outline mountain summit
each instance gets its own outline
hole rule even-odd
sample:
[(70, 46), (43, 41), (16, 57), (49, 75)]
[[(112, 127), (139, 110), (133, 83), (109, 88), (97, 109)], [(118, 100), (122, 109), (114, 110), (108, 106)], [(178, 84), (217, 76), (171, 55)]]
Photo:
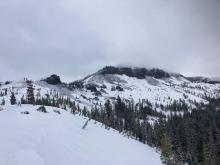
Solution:
[(156, 78), (168, 78), (170, 77), (169, 73), (166, 72), (160, 69), (155, 68), (151, 69), (141, 68), (122, 67), (119, 67), (107, 66), (97, 72), (99, 74), (104, 74), (102, 75), (108, 74), (112, 74), (125, 75), (129, 77), (135, 77), (139, 79), (143, 79), (147, 76), (150, 76)]
[(88, 76), (81, 80), (75, 81), (67, 85), (69, 89), (73, 92), (74, 97), (84, 102), (88, 105), (94, 105), (97, 103), (103, 103), (106, 99), (110, 99), (114, 100), (119, 96), (127, 100), (134, 99), (137, 103), (139, 99), (144, 99), (150, 101), (153, 105), (158, 104), (166, 105), (171, 103), (174, 101), (184, 100), (188, 105), (193, 107), (194, 102), (200, 103), (201, 102), (207, 103), (208, 98), (215, 98), (219, 95), (220, 85), (217, 81), (213, 82), (207, 78), (199, 78), (194, 77), (189, 78), (177, 73), (170, 73), (160, 69), (131, 68), (127, 67), (117, 67), (107, 66), (95, 73)]

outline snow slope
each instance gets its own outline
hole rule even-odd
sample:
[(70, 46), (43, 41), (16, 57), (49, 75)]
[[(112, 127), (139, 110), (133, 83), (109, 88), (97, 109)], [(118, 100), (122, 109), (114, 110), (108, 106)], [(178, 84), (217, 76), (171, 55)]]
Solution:
[[(134, 100), (136, 103), (143, 99), (151, 102), (153, 106), (156, 104), (160, 105), (161, 104), (165, 106), (172, 103), (175, 100), (183, 100), (187, 103), (189, 107), (194, 107), (194, 102), (201, 103), (199, 102), (208, 103), (207, 97), (213, 98), (220, 97), (220, 83), (209, 83), (209, 81), (203, 81), (204, 78), (194, 79), (197, 81), (191, 81), (187, 78), (179, 74), (172, 74), (168, 77), (160, 78), (156, 78), (152, 76), (147, 76), (143, 79), (139, 79), (135, 77), (130, 77), (124, 74), (100, 74), (100, 72), (97, 72), (78, 81), (69, 84), (65, 84), (51, 85), (43, 81), (34, 81), (33, 84), (34, 89), (35, 97), (47, 97), (48, 94), (52, 99), (58, 92), (62, 97), (67, 97), (76, 102), (82, 109), (85, 105), (89, 110), (93, 106), (97, 104), (103, 104), (107, 99), (111, 99), (113, 101), (119, 96), (126, 100)], [(19, 101), (23, 94), (26, 97), (27, 85), (26, 81), (20, 81), (18, 82), (12, 82), (5, 85), (3, 82), (0, 86), (0, 93), (4, 93), (4, 89), (8, 89), (7, 95), (0, 96), (0, 101), (4, 98), (8, 105), (12, 90), (14, 92), (18, 101)], [(123, 90), (118, 90), (117, 88), (121, 89)]]
[[(27, 105), (17, 106), (5, 105), (0, 113), (0, 128), (1, 132), (0, 137), (0, 165), (75, 165), (73, 164), (82, 165), (132, 165), (136, 164), (140, 165), (144, 165), (148, 164), (153, 165), (157, 165), (161, 164), (160, 157), (153, 149), (137, 141), (128, 138), (111, 129), (107, 130), (98, 123), (95, 124), (95, 122), (90, 120), (88, 125), (84, 130), (82, 127), (87, 119), (81, 116), (73, 115), (66, 111), (61, 109), (50, 107), (45, 107), (49, 113), (36, 112), (37, 106)], [(30, 115), (20, 114), (24, 111), (29, 111)], [(62, 113), (60, 114), (55, 113), (54, 110), (58, 110)]]
[[(140, 99), (144, 99), (150, 101), (154, 105), (155, 103), (165, 105), (172, 103), (175, 100), (183, 99), (189, 106), (193, 106), (192, 103), (194, 101), (198, 103), (202, 102), (208, 104), (207, 97), (215, 98), (220, 96), (220, 83), (214, 84), (207, 83), (201, 82), (191, 82), (183, 77), (181, 76), (172, 76), (168, 78), (157, 79), (157, 78), (146, 76), (146, 79), (138, 79), (134, 77), (129, 77), (125, 75), (109, 74), (101, 75), (103, 74), (94, 74), (88, 77), (79, 82), (83, 84), (83, 88), (79, 89), (77, 88), (73, 89), (73, 95), (77, 95), (82, 101), (84, 99), (82, 95), (87, 97), (85, 98), (91, 102), (94, 102), (95, 98), (99, 98), (97, 100), (102, 103), (107, 99), (113, 99), (119, 96), (125, 99), (133, 99), (136, 103)], [(96, 88), (99, 93), (98, 97), (93, 91), (86, 88), (91, 85), (96, 87)], [(119, 87), (123, 89), (122, 91), (115, 89)]]

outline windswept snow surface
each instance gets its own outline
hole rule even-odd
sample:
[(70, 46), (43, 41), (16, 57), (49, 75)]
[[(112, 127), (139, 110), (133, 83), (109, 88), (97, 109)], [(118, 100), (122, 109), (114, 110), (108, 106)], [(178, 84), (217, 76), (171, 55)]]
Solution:
[[(66, 111), (61, 109), (50, 107), (45, 107), (49, 113), (44, 113), (36, 111), (38, 106), (27, 105), (17, 106), (18, 105), (12, 106), (8, 105), (3, 107), (4, 110), (0, 111), (0, 128), (1, 132), (0, 137), (0, 165), (79, 165), (147, 165), (145, 164), (153, 165), (157, 165), (161, 164), (159, 153), (156, 153), (154, 149), (135, 140), (129, 139), (116, 131), (111, 129), (107, 130), (99, 123), (95, 123), (95, 121), (91, 120), (86, 128), (82, 130), (82, 127), (88, 119), (77, 115), (73, 115)], [(24, 111), (29, 111), (30, 115), (20, 114)], [(60, 114), (55, 113), (54, 110), (58, 110), (62, 113)]]

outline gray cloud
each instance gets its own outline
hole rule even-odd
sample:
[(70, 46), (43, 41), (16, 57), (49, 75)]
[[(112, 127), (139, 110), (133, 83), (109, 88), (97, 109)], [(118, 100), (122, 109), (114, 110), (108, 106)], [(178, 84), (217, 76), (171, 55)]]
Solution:
[(106, 0), (108, 1), (95, 0), (91, 1), (87, 0), (46, 0), (42, 1), (36, 0), (9, 0), (0, 2), (0, 80), (11, 79), (19, 79), (25, 76), (37, 79), (48, 75), (54, 73), (60, 74), (62, 78), (69, 81), (82, 77), (97, 70), (106, 65), (126, 65), (148, 67), (159, 67), (172, 72), (180, 72), (184, 74), (191, 75), (220, 76), (219, 69), (220, 71), (220, 18), (220, 1), (216, 0), (182, 0), (178, 1), (174, 0)]

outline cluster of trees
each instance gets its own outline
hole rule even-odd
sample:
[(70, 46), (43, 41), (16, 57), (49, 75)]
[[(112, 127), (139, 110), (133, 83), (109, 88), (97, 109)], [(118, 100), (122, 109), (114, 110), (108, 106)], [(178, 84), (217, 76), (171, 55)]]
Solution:
[(26, 100), (23, 95), (20, 101), (17, 101), (16, 96), (15, 98), (15, 93), (12, 91), (11, 90), (10, 101), (11, 105), (20, 104), (35, 104), (35, 99), (33, 86), (31, 81), (28, 80), (26, 81), (27, 85)]
[[(6, 96), (8, 92), (7, 88), (6, 88), (0, 91), (0, 97), (5, 96)], [(3, 97), (0, 104), (2, 105), (5, 105), (5, 99)]]
[(210, 102), (209, 106), (204, 105), (199, 107), (191, 112), (184, 112), (183, 116), (177, 115), (173, 115), (169, 116), (167, 120), (164, 124), (163, 134), (165, 138), (164, 143), (166, 149), (161, 148), (162, 152), (163, 159), (166, 164), (185, 164), (183, 163), (192, 164), (211, 165), (215, 165), (219, 164), (220, 160), (220, 112), (217, 105)]
[[(142, 102), (135, 104), (131, 101), (123, 101), (119, 96), (116, 101), (112, 103), (108, 99), (103, 108), (93, 108), (91, 112), (83, 114), (102, 123), (107, 127), (113, 128), (125, 134), (160, 150), (161, 152), (161, 158), (164, 163), (170, 165), (180, 165), (185, 164), (200, 165), (218, 165), (220, 161), (220, 99), (210, 101), (209, 105), (198, 104), (196, 108), (189, 112), (181, 101), (173, 103), (172, 105), (165, 107), (166, 111), (169, 110), (173, 112), (167, 117), (153, 109), (151, 103)], [(158, 119), (153, 124), (148, 121), (149, 117), (155, 117)], [(181, 111), (183, 114), (176, 114)]]
[(77, 110), (81, 115), (81, 111), (82, 111), (79, 106), (80, 105), (76, 105), (74, 100), (73, 102), (70, 98), (69, 98), (58, 94), (57, 92), (54, 94), (51, 93), (41, 97), (40, 91), (38, 89), (36, 93), (33, 91), (35, 91), (33, 87), (32, 82), (27, 81), (27, 88), (26, 97), (23, 95), (21, 98), (20, 103), (23, 104), (30, 104), (37, 105), (50, 106), (65, 109), (66, 111), (67, 107), (70, 109), (71, 109), (71, 113), (75, 114)]
[(189, 106), (185, 101), (184, 99), (178, 99), (180, 100), (175, 100), (169, 104), (165, 106), (166, 107), (162, 109), (168, 110), (173, 112), (177, 112), (188, 111), (189, 110)]
[[(17, 100), (14, 92), (12, 90), (10, 97), (10, 101), (11, 105), (19, 104), (31, 104), (36, 105), (51, 106), (61, 108), (66, 110), (67, 108), (71, 109), (71, 113), (75, 114), (77, 112), (75, 111), (80, 112), (81, 115), (82, 113), (82, 111), (79, 106), (75, 104), (75, 101), (71, 101), (71, 99), (58, 94), (57, 92), (52, 94), (52, 92), (48, 93), (41, 97), (40, 90), (36, 89), (34, 89), (32, 82), (26, 79), (27, 87), (26, 95), (23, 95), (20, 100)], [(5, 100), (3, 99), (1, 104), (5, 104)]]
[[(146, 101), (136, 104), (132, 101), (124, 101), (118, 96), (116, 101), (112, 103), (108, 99), (106, 102), (103, 107), (100, 108), (96, 107), (92, 108), (91, 112), (86, 114), (91, 118), (102, 123), (107, 127), (110, 127), (119, 131), (123, 133), (144, 143), (147, 143), (147, 138), (148, 138), (152, 137), (152, 139), (148, 141), (153, 141), (153, 127), (148, 121), (148, 117), (153, 115), (156, 117), (163, 118), (165, 117), (162, 113), (152, 109), (152, 105), (147, 103)], [(148, 137), (147, 135), (148, 132)]]
[(0, 91), (0, 96), (3, 97), (1, 96), (6, 96), (8, 92), (7, 88), (4, 89)]

